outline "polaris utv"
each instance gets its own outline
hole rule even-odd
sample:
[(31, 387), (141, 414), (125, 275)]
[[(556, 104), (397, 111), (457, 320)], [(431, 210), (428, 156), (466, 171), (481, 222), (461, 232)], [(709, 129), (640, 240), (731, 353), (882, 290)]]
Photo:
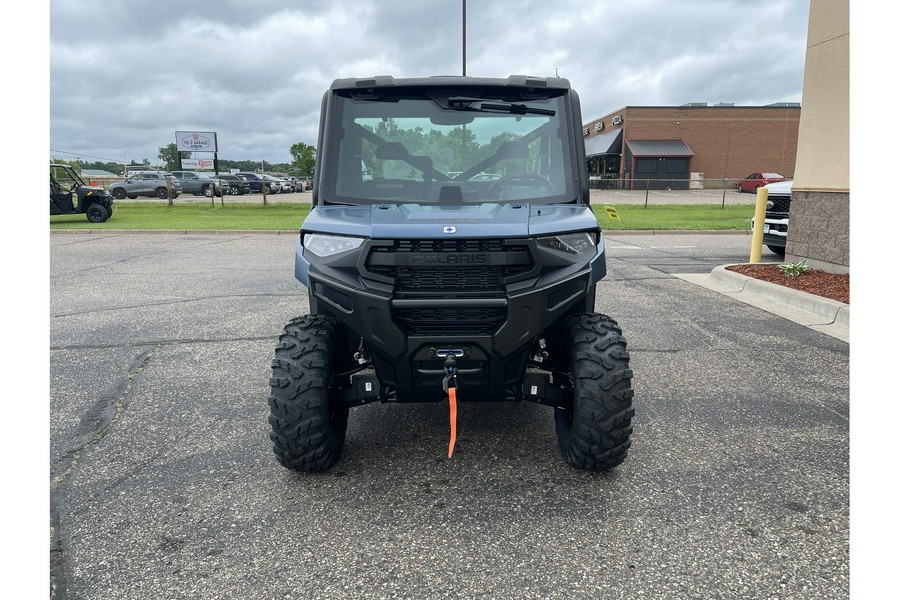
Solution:
[(604, 472), (626, 459), (632, 430), (632, 373), (622, 331), (612, 318), (594, 312), (596, 283), (606, 274), (604, 237), (590, 208), (579, 98), (566, 79), (516, 76), (505, 79), (458, 77), (399, 79), (388, 77), (336, 80), (323, 98), (311, 211), (301, 229), (296, 248), (295, 277), (308, 288), (310, 312), (287, 323), (276, 347), (269, 400), (271, 433), (275, 455), (282, 466), (299, 471), (321, 471), (334, 465), (342, 451), (350, 408), (372, 402), (448, 402), (451, 457), (455, 447), (457, 402), (533, 401), (553, 408), (562, 458), (572, 466)]
[(88, 220), (94, 223), (103, 223), (112, 215), (113, 198), (101, 188), (93, 185), (88, 186), (74, 170), (71, 166), (63, 164), (50, 164), (50, 215), (73, 214), (86, 214)]

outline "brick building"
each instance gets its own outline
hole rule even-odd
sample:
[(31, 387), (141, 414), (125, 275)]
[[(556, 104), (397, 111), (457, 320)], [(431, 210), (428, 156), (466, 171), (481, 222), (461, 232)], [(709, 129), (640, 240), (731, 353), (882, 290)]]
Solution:
[(757, 171), (777, 172), (791, 178), (795, 170), (800, 112), (800, 103), (779, 103), (771, 105), (746, 107), (694, 103), (681, 106), (629, 106), (584, 124), (583, 132), (591, 179), (619, 179), (627, 188), (671, 188), (735, 186), (737, 180)]

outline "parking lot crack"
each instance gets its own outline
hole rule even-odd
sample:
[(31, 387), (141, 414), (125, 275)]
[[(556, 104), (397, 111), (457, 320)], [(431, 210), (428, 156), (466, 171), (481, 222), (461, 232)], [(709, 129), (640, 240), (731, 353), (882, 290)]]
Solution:
[(158, 344), (153, 349), (139, 357), (136, 366), (130, 370), (125, 380), (114, 394), (108, 396), (102, 406), (98, 406), (82, 421), (90, 425), (82, 436), (82, 442), (65, 453), (65, 457), (58, 464), (51, 468), (51, 490), (65, 482), (72, 474), (76, 468), (82, 455), (90, 446), (98, 444), (105, 438), (107, 432), (120, 417), (124, 411), (135, 380), (140, 374), (151, 359), (159, 350), (162, 346)]
[(65, 517), (59, 507), (65, 504), (61, 499), (62, 487), (70, 481), (84, 452), (91, 446), (99, 444), (104, 438), (112, 425), (120, 418), (126, 407), (134, 382), (161, 346), (157, 346), (137, 358), (136, 363), (116, 390), (83, 417), (82, 422), (88, 425), (80, 437), (82, 442), (66, 452), (63, 459), (51, 467), (50, 500), (50, 600), (63, 600), (69, 596), (69, 550), (72, 543)]

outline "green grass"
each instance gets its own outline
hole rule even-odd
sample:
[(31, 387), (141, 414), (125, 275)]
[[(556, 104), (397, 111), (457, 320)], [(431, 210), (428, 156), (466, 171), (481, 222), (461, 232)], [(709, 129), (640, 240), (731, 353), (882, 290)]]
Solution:
[[(50, 217), (50, 230), (78, 229), (82, 230), (126, 229), (131, 230), (298, 230), (309, 212), (310, 205), (303, 203), (272, 203), (268, 205), (232, 202), (227, 201), (224, 207), (217, 203), (214, 207), (202, 202), (169, 206), (165, 203), (138, 203), (116, 204), (114, 214), (107, 222), (100, 224), (89, 223), (84, 215), (59, 215)], [(749, 204), (725, 207), (710, 205), (665, 205), (645, 207), (638, 205), (615, 205), (620, 221), (610, 219), (602, 205), (591, 205), (602, 228), (609, 231), (622, 230), (748, 230), (755, 206)]]
[(311, 205), (303, 203), (271, 203), (267, 205), (246, 203), (230, 202), (226, 199), (224, 208), (218, 203), (213, 207), (210, 203), (197, 202), (188, 204), (175, 202), (171, 207), (166, 203), (122, 203), (114, 205), (114, 213), (105, 223), (97, 224), (90, 223), (84, 215), (59, 215), (50, 217), (50, 230), (75, 229), (89, 229), (96, 230), (113, 229), (146, 230), (298, 230), (308, 214)]
[(683, 230), (700, 231), (723, 230), (749, 230), (754, 211), (754, 204), (732, 205), (724, 207), (712, 205), (662, 205), (645, 207), (638, 205), (614, 205), (620, 220), (614, 220), (608, 217), (603, 205), (591, 205), (603, 230)]

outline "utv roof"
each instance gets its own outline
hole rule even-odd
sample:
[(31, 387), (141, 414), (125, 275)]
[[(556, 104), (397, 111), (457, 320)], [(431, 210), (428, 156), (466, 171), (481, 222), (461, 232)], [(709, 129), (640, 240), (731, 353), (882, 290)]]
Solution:
[(489, 86), (558, 89), (571, 89), (569, 80), (564, 78), (546, 77), (537, 77), (522, 75), (515, 75), (504, 78), (491, 78), (460, 76), (441, 76), (410, 78), (395, 78), (389, 75), (364, 78), (349, 78), (335, 79), (330, 88), (334, 90), (383, 88), (390, 87), (422, 87), (445, 86)]

